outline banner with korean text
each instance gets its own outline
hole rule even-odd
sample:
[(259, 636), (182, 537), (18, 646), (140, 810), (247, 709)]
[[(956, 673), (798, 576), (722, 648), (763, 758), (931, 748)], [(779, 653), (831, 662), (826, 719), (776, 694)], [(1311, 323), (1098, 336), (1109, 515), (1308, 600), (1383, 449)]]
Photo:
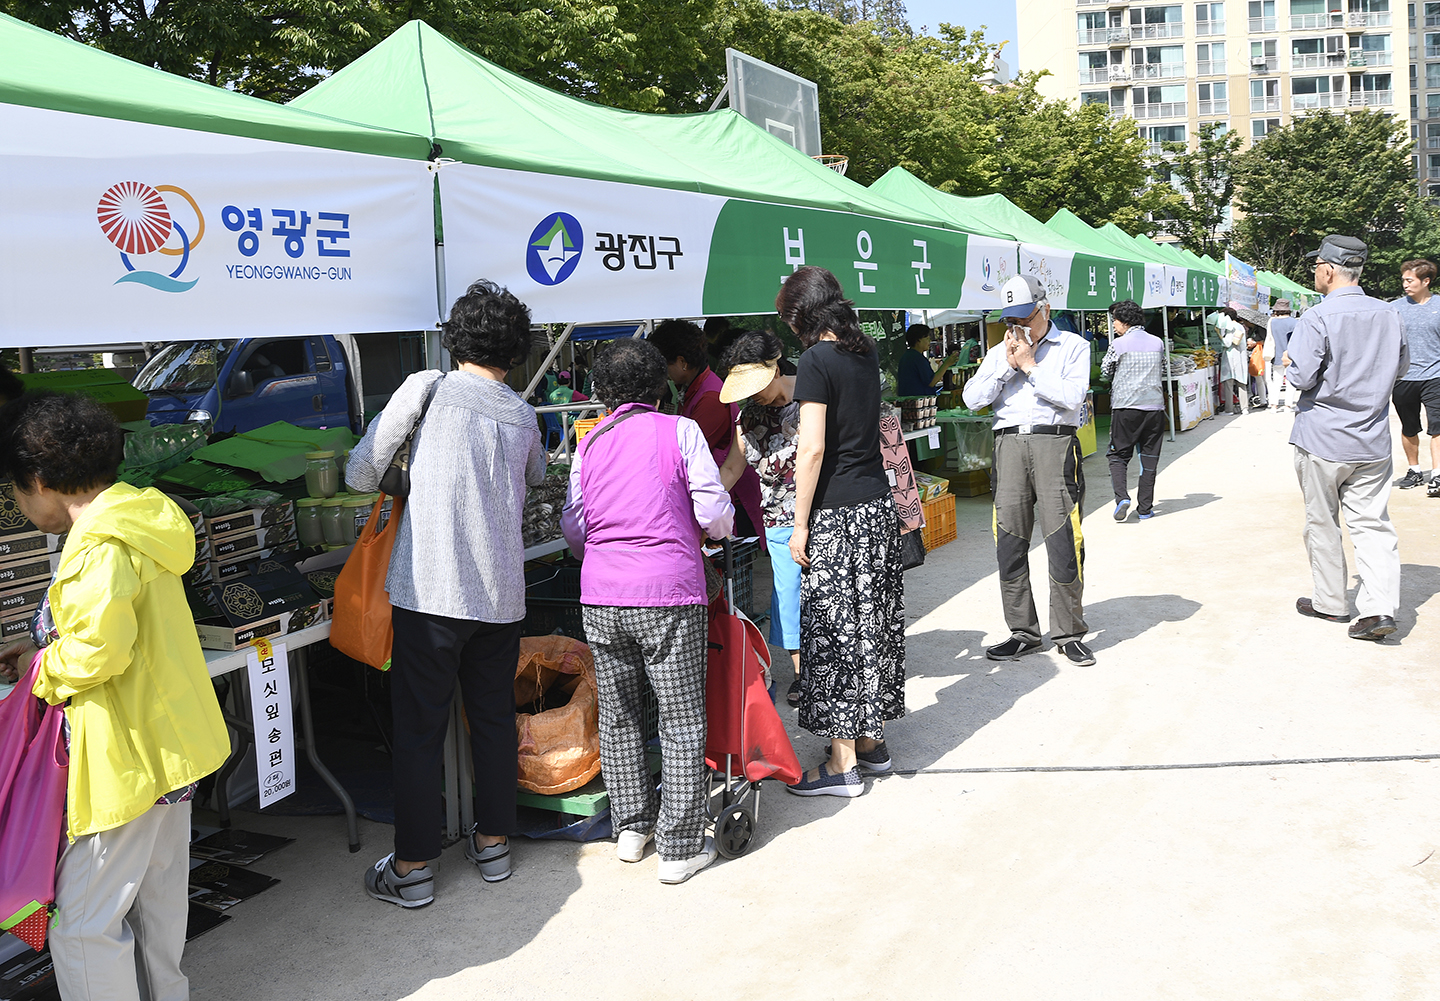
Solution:
[(232, 136), (0, 103), (0, 169), (8, 194), (0, 203), (0, 347), (429, 329), (436, 320), (433, 185), (424, 162)]
[(528, 304), (535, 322), (602, 321), (663, 317), (772, 312), (782, 280), (802, 265), (818, 265), (833, 271), (858, 309), (948, 309), (960, 306), (967, 272), (966, 233), (855, 213), (752, 201), (679, 190), (451, 163), (440, 171), (447, 296), (452, 300), (481, 276), (503, 284)]

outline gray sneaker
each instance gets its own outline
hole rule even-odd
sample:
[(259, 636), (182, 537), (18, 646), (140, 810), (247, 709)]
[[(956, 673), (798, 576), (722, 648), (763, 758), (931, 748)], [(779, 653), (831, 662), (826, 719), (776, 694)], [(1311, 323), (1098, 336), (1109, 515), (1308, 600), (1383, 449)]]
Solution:
[(1394, 486), (1400, 489), (1410, 489), (1421, 485), (1426, 482), (1425, 476), (1420, 472), (1410, 468), (1403, 477), (1394, 482)]
[(506, 880), (511, 874), (508, 840), (497, 844), (488, 846), (482, 850), (476, 848), (474, 836), (476, 828), (472, 827), (465, 838), (465, 854), (467, 859), (478, 867), (484, 880), (488, 882), (496, 882)]
[(364, 874), (364, 885), (367, 893), (375, 899), (392, 903), (405, 908), (418, 908), (426, 906), (433, 902), (433, 875), (428, 866), (417, 869), (405, 876), (399, 876), (393, 865), (394, 853), (379, 860)]
[[(880, 740), (871, 750), (865, 751), (856, 750), (857, 765), (860, 770), (872, 773), (883, 773), (889, 771), (893, 766), (893, 762), (884, 741)], [(831, 753), (831, 748), (828, 744), (822, 753), (828, 758)]]

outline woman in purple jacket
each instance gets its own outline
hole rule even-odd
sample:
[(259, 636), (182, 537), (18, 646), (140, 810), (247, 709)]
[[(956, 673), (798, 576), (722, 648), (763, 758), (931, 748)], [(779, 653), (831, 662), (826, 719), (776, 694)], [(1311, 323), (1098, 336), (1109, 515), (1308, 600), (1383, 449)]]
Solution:
[[(658, 413), (657, 405), (667, 390), (665, 360), (658, 349), (644, 340), (620, 340), (599, 356), (592, 374), (593, 393), (613, 412), (584, 438), (573, 460), (561, 528), (571, 548), (582, 560), (581, 597), (587, 639), (594, 656), (598, 684), (601, 760), (621, 861), (640, 862), (647, 840), (657, 841), (660, 882), (681, 883), (716, 859), (714, 841), (705, 835), (705, 678), (708, 618), (701, 538), (723, 538), (732, 532), (734, 510), (700, 427), (693, 420)], [(658, 701), (664, 792), (659, 794), (646, 763), (643, 695), (646, 678)]]

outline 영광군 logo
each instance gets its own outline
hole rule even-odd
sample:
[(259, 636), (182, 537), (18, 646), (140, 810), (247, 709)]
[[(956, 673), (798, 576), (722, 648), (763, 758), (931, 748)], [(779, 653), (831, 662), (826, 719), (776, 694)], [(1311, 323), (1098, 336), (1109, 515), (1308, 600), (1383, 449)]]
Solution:
[(532, 232), (527, 249), (526, 260), (527, 272), (533, 280), (542, 285), (553, 286), (565, 281), (577, 267), (583, 251), (583, 230), (573, 215), (557, 211), (544, 218)]
[[(112, 186), (101, 196), (97, 208), (98, 222), (104, 234), (117, 248), (126, 271), (115, 283), (136, 282), (164, 292), (184, 292), (193, 287), (198, 279), (180, 280), (192, 253), (204, 237), (205, 221), (196, 200), (185, 190), (172, 185), (151, 186), (137, 181), (124, 181)], [(158, 270), (137, 267), (132, 257)]]

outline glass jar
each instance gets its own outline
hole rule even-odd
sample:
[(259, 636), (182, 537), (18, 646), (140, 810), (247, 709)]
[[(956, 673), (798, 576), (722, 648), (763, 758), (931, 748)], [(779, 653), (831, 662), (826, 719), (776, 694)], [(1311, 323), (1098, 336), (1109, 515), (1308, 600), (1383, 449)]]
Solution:
[(335, 461), (335, 454), (333, 450), (306, 452), (305, 478), (308, 495), (313, 498), (329, 499), (335, 496), (339, 489), (339, 473)]
[(321, 525), (324, 542), (328, 546), (341, 546), (345, 544), (344, 533), (342, 523), (344, 498), (332, 497), (324, 500), (322, 504)]
[(307, 497), (296, 500), (296, 529), (301, 546), (308, 548), (319, 547), (325, 542), (322, 524), (321, 506), (323, 502), (320, 498)]
[(341, 524), (344, 544), (355, 544), (364, 527), (368, 522), (376, 499), (376, 495), (354, 495), (342, 503), (343, 513)]

